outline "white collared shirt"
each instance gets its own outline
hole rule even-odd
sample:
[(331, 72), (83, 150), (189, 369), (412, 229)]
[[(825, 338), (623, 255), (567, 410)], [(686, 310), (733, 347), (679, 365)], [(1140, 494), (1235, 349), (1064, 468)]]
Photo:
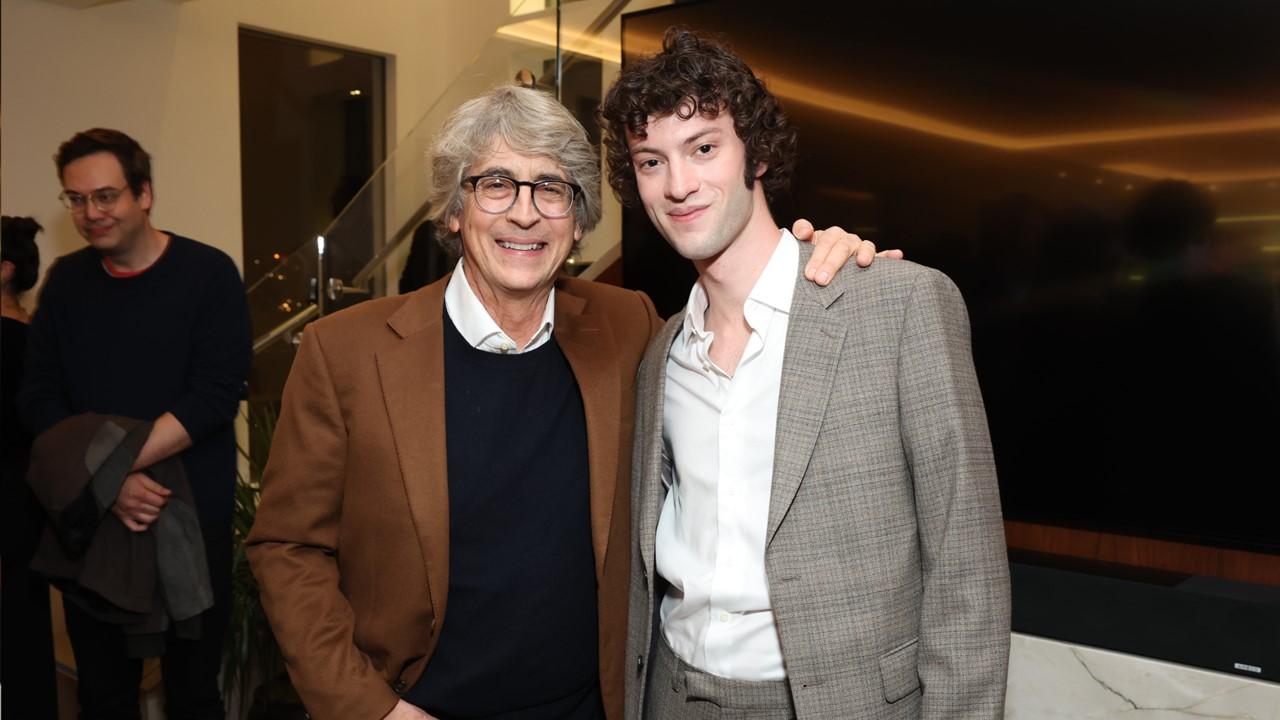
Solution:
[(765, 571), (765, 545), (772, 480), (778, 400), (789, 315), (799, 261), (798, 242), (786, 230), (743, 307), (751, 334), (732, 378), (711, 362), (709, 351), (715, 336), (703, 328), (708, 299), (700, 282), (692, 289), (682, 328), (668, 355), (662, 439), (672, 470), (656, 533), (656, 570), (672, 584), (661, 604), (663, 634), (677, 655), (695, 667), (718, 676), (744, 680), (778, 680), (786, 677)]
[(542, 324), (523, 349), (502, 330), (473, 291), (464, 271), (464, 259), (460, 259), (446, 288), (444, 300), (446, 312), (464, 339), (474, 348), (497, 354), (517, 354), (531, 351), (550, 341), (554, 324), (555, 290), (551, 289), (544, 312)]

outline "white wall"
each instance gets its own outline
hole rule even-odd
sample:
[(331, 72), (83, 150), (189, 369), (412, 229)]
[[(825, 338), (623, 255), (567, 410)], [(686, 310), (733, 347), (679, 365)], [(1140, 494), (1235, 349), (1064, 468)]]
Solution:
[(51, 158), (58, 145), (79, 130), (101, 125), (127, 131), (152, 154), (156, 199), (154, 223), (213, 245), (241, 262), (240, 167), (237, 34), (240, 25), (389, 56), (389, 147), (393, 148), (508, 16), (508, 0), (188, 0), (127, 0), (78, 10), (43, 0), (0, 0), (0, 207), (6, 215), (33, 215), (47, 230), (39, 239), (43, 265), (83, 244), (56, 196), (61, 190)]

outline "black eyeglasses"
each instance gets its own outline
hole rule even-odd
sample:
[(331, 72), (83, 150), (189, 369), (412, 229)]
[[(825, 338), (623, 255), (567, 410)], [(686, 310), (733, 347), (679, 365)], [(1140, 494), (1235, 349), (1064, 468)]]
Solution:
[(75, 214), (84, 213), (87, 203), (92, 202), (93, 206), (100, 212), (108, 212), (114, 207), (120, 196), (127, 188), (120, 188), (104, 187), (92, 191), (87, 196), (65, 190), (58, 196), (64, 206)]
[(507, 212), (516, 203), (520, 187), (530, 187), (533, 206), (541, 215), (549, 219), (556, 219), (568, 216), (573, 210), (575, 198), (581, 193), (581, 187), (569, 182), (556, 180), (522, 181), (503, 175), (479, 175), (465, 178), (462, 184), (471, 186), (478, 207), (486, 213), (499, 214)]

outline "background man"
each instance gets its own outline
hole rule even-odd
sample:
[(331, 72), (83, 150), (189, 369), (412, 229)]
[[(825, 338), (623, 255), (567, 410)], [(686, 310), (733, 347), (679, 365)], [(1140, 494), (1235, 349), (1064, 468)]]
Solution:
[[(35, 435), (73, 414), (93, 412), (155, 421), (152, 429), (111, 510), (117, 520), (136, 532), (146, 532), (167, 503), (169, 491), (145, 475), (147, 467), (178, 454), (194, 492), (216, 604), (202, 615), (202, 636), (196, 641), (167, 636), (163, 668), (167, 712), (171, 718), (224, 718), (217, 676), (229, 602), (231, 549), (230, 526), (236, 470), (233, 422), (250, 364), (250, 321), (241, 280), (233, 261), (215, 248), (152, 226), (149, 215), (154, 201), (149, 155), (131, 138), (120, 131), (97, 128), (78, 133), (60, 146), (54, 159), (63, 189), (61, 197), (88, 246), (61, 258), (50, 269), (30, 331), (25, 375), (18, 399), (19, 412)], [(65, 617), (77, 664), (82, 718), (137, 718), (141, 660), (128, 657), (120, 627), (101, 622), (69, 602)]]
[(684, 30), (668, 31), (661, 54), (626, 67), (604, 101), (610, 180), (624, 202), (638, 197), (659, 231), (701, 274), (684, 312), (672, 319), (654, 341), (639, 372), (633, 505), (635, 529), (628, 652), (634, 672), (627, 685), (628, 718), (996, 718), (1002, 715), (1009, 635), (1008, 582), (997, 489), (983, 406), (972, 365), (966, 313), (958, 291), (943, 274), (909, 263), (881, 263), (865, 272), (845, 273), (823, 289), (803, 281), (798, 269), (809, 253), (772, 219), (767, 200), (785, 188), (794, 164), (796, 136), (777, 102), (739, 57)]
[[(314, 718), (478, 718), (570, 720), (621, 717), (628, 564), (629, 485), (635, 369), (660, 320), (642, 293), (560, 276), (559, 271), (572, 249), (600, 218), (599, 160), (582, 127), (550, 96), (531, 89), (502, 86), (461, 105), (442, 126), (433, 155), (432, 205), (441, 239), (463, 258), (452, 275), (411, 294), (369, 301), (309, 325), (287, 384), (249, 552), (265, 607), (299, 693)], [(842, 234), (830, 254), (838, 265), (859, 241)]]

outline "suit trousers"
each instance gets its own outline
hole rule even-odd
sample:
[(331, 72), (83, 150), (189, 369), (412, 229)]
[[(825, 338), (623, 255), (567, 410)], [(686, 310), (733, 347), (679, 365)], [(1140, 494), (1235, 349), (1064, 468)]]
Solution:
[(794, 720), (795, 714), (788, 681), (746, 681), (723, 678), (700, 671), (680, 659), (673, 651), (659, 630), (656, 635), (646, 691), (644, 716), (649, 720)]
[[(228, 522), (226, 528), (202, 529), (214, 595), (214, 606), (201, 615), (201, 637), (194, 640), (178, 638), (172, 628), (165, 634), (165, 653), (161, 660), (166, 716), (170, 720), (226, 720), (218, 680), (224, 636), (229, 618), (230, 600), (231, 531)], [(125, 636), (119, 626), (101, 621), (68, 601), (64, 606), (68, 632), (76, 660), (78, 679), (77, 697), (81, 708), (80, 720), (140, 720), (140, 688), (142, 660), (128, 657)]]

